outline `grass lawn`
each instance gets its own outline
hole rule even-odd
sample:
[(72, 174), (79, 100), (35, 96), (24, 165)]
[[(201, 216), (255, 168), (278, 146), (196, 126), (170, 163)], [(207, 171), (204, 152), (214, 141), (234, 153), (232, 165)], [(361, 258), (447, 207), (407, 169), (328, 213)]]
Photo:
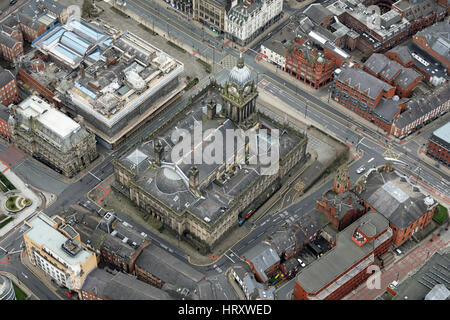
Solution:
[(8, 209), (13, 211), (18, 210), (18, 209), (16, 205), (16, 199), (19, 197), (17, 196), (12, 196), (14, 197), (9, 197), (6, 202), (6, 206)]
[[(10, 182), (2, 172), (0, 172), (0, 179), (3, 185), (9, 189), (9, 190), (13, 190), (16, 189), (14, 185)], [(2, 189), (3, 191), (3, 188)]]
[(129, 16), (127, 14), (120, 10), (114, 7), (111, 7), (111, 10), (125, 18), (129, 18)]
[(197, 58), (197, 61), (205, 67), (205, 71), (208, 73), (211, 73), (211, 69), (212, 69), (210, 64), (204, 61), (199, 58)]
[(434, 219), (438, 224), (442, 224), (444, 222), (448, 219), (448, 209), (439, 204), (437, 207), (437, 208), (433, 217), (433, 221)]
[(1, 223), (0, 224), (0, 228), (4, 227), (6, 225), (13, 220), (11, 216), (10, 218), (6, 220)]
[(186, 50), (179, 46), (173, 42), (171, 41), (167, 41), (168, 44), (178, 50), (183, 53), (186, 53)]
[(27, 298), (27, 296), (25, 292), (23, 292), (13, 281), (13, 285), (17, 301), (18, 300), (26, 300)]

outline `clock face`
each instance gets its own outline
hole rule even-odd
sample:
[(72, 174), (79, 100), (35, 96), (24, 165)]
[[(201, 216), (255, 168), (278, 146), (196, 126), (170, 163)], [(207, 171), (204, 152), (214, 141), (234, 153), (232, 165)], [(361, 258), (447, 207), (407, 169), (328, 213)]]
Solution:
[(247, 85), (244, 89), (244, 93), (247, 94), (249, 93), (251, 89), (251, 85)]

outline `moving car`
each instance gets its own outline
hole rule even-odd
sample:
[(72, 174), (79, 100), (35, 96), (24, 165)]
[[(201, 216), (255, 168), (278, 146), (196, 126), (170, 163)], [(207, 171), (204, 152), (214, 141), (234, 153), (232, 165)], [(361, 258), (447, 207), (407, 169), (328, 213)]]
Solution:
[(364, 166), (362, 166), (355, 171), (359, 174), (363, 173), (366, 169)]

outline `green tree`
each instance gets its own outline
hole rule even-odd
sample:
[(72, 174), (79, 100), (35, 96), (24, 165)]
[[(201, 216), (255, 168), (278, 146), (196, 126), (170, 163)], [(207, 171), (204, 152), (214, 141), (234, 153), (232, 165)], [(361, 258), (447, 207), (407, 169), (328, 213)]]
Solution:
[(93, 5), (92, 0), (85, 0), (83, 1), (82, 10), (82, 17), (85, 18), (90, 18), (92, 14), (94, 8)]

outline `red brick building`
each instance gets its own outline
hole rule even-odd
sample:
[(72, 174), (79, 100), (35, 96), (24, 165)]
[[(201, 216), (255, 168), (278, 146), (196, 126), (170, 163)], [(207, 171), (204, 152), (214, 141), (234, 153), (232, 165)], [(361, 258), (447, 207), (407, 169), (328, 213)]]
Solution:
[(10, 115), (10, 113), (9, 108), (3, 105), (0, 105), (0, 137), (6, 140), (8, 140), (10, 136), (10, 132), (8, 122)]
[(333, 189), (330, 190), (324, 193), (321, 200), (317, 200), (316, 205), (316, 209), (324, 213), (335, 228), (340, 231), (344, 229), (349, 225), (358, 219), (366, 212), (363, 203), (360, 199), (354, 192), (350, 191), (350, 178), (348, 174), (348, 166), (344, 166), (339, 168), (335, 179)]
[(263, 242), (259, 243), (243, 254), (243, 258), (248, 264), (250, 268), (254, 273), (257, 280), (262, 283), (268, 284), (269, 278), (273, 276), (279, 268), (280, 264), (280, 259), (276, 252), (269, 244)]
[(354, 289), (370, 276), (372, 272), (368, 268), (373, 265), (381, 265), (381, 256), (388, 251), (392, 238), (392, 231), (386, 218), (376, 212), (369, 212), (361, 217), (339, 233), (336, 238), (336, 245), (328, 251), (319, 259), (313, 262), (297, 274), (294, 286), (293, 296), (295, 300), (339, 300), (346, 296), (350, 291)]
[(22, 56), (24, 51), (23, 48), (23, 42), (21, 41), (11, 37), (7, 34), (3, 32), (0, 32), (0, 50), (2, 58), (7, 61), (14, 63), (18, 61), (21, 56)]
[(302, 43), (304, 41), (298, 40), (286, 51), (286, 62), (285, 71), (307, 84), (316, 89), (320, 88), (332, 81), (333, 73), (336, 67), (335, 59), (331, 58), (325, 56), (324, 52), (316, 47)]
[(13, 103), (17, 102), (19, 98), (18, 93), (18, 89), (15, 76), (13, 75), (11, 71), (0, 68), (0, 101), (3, 105), (8, 106)]
[(396, 88), (358, 68), (344, 67), (336, 71), (334, 81), (331, 90), (331, 95), (333, 99), (355, 113), (373, 123), (389, 134), (391, 131), (391, 127), (394, 120), (400, 113), (401, 109), (398, 102), (393, 99), (396, 91)]
[(31, 43), (32, 42), (40, 36), (47, 30), (47, 26), (44, 24), (37, 21), (33, 19), (27, 15), (18, 13), (17, 16), (18, 26), (21, 31), (22, 31), (24, 39)]
[(446, 122), (448, 123), (434, 131), (428, 141), (427, 150), (427, 155), (432, 158), (438, 161), (444, 165), (450, 168), (450, 122)]
[(414, 66), (414, 61), (412, 56), (407, 46), (396, 46), (384, 54), (388, 57), (388, 58), (397, 62), (404, 67), (409, 68), (415, 67)]
[(410, 182), (408, 177), (404, 177), (393, 170), (388, 164), (378, 170), (372, 171), (366, 179), (361, 192), (360, 197), (364, 200), (365, 206), (368, 211), (375, 210), (389, 220), (389, 224), (393, 232), (393, 237), (392, 241), (394, 246), (399, 246), (409, 239), (417, 232), (421, 230), (431, 222), (434, 212), (437, 203), (430, 197), (425, 194), (418, 188)]
[(423, 127), (425, 124), (430, 122), (446, 113), (450, 107), (450, 84), (447, 84), (440, 87), (433, 91), (426, 94), (419, 98), (413, 99), (406, 103), (406, 108), (394, 121), (392, 128), (391, 134), (401, 139), (413, 133)]
[(450, 74), (450, 54), (448, 45), (450, 40), (450, 24), (447, 22), (439, 22), (419, 32), (413, 37), (413, 41), (416, 45), (443, 64), (447, 69), (447, 74)]
[(395, 87), (396, 87), (396, 94), (402, 98), (410, 97), (416, 87), (423, 78), (418, 72), (411, 68), (406, 68), (394, 60), (391, 60), (383, 54), (373, 53), (363, 65), (363, 70)]

